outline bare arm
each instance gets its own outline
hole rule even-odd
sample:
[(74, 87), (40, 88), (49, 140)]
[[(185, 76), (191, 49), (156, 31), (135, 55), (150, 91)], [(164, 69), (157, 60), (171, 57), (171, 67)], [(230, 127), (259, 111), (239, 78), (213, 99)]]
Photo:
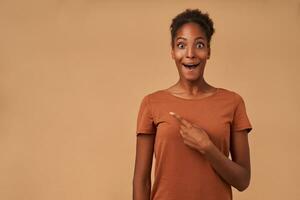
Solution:
[(138, 136), (137, 134), (136, 153), (135, 166), (134, 170), (133, 185), (133, 200), (148, 200), (150, 199), (151, 189), (151, 173), (153, 157), (154, 146), (155, 138), (155, 134), (139, 134)]
[(213, 167), (220, 176), (228, 183), (240, 191), (244, 190), (249, 186), (251, 173), (250, 158), (248, 139), (248, 135), (246, 130), (236, 132), (232, 133), (231, 142), (231, 148), (230, 146), (232, 161), (228, 158), (222, 153), (219, 150), (213, 143), (207, 147), (204, 156), (209, 160)]

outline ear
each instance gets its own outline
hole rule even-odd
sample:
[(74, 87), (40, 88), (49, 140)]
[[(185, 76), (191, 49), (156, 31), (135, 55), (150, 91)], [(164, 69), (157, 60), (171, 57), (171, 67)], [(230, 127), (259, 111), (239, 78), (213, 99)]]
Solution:
[(175, 56), (174, 53), (175, 55), (174, 50), (174, 49), (175, 48), (171, 47), (171, 56), (173, 60)]
[(211, 50), (209, 45), (208, 50), (208, 54), (207, 59), (209, 59), (211, 54)]

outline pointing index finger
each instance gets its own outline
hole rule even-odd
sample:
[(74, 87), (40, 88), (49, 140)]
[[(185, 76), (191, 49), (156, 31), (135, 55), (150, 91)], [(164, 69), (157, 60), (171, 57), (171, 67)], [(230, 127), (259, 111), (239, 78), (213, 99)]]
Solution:
[(173, 116), (182, 124), (187, 127), (190, 127), (192, 125), (180, 116), (177, 114), (173, 112), (169, 112), (169, 114)]

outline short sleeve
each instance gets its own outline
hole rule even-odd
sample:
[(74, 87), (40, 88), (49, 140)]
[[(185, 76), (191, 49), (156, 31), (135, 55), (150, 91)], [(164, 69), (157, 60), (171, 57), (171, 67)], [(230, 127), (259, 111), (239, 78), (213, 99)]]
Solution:
[(235, 109), (233, 117), (231, 130), (234, 131), (248, 130), (247, 131), (248, 134), (252, 129), (252, 126), (250, 121), (247, 115), (245, 103), (243, 99), (240, 95), (237, 95), (237, 105)]
[(146, 134), (154, 134), (156, 133), (156, 129), (153, 118), (151, 107), (150, 106), (149, 97), (148, 95), (143, 98), (141, 103), (140, 106), (137, 118), (136, 135), (141, 134), (139, 133)]

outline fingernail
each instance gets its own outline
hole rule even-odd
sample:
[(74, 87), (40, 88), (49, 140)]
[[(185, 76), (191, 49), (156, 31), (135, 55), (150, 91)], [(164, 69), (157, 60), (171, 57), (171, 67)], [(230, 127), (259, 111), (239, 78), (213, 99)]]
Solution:
[(169, 114), (174, 115), (176, 113), (173, 112), (169, 112)]

